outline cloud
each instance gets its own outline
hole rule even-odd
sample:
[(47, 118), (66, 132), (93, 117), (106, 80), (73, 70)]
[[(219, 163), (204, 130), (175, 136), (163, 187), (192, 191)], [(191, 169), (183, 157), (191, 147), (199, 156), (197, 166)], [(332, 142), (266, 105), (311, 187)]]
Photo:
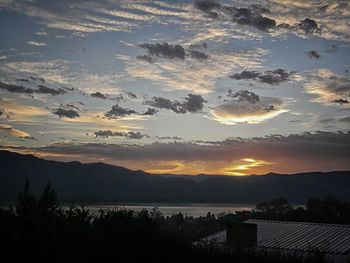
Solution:
[(97, 91), (98, 92), (92, 93), (90, 95), (91, 97), (103, 99), (107, 99), (108, 97), (108, 95), (107, 94), (103, 94)]
[(48, 94), (52, 95), (52, 96), (65, 94), (67, 92), (63, 89), (56, 89), (50, 88), (46, 86), (42, 85), (38, 85), (38, 89), (34, 89), (25, 87), (21, 85), (9, 84), (1, 82), (0, 83), (0, 89), (2, 89), (12, 93), (35, 94), (33, 93), (40, 94)]
[(195, 0), (194, 2), (193, 0), (194, 7), (204, 12), (209, 13), (207, 12), (212, 12), (213, 9), (216, 9), (221, 8), (221, 4), (218, 1), (214, 0)]
[(59, 116), (59, 118), (67, 118), (71, 119), (75, 118), (80, 117), (80, 115), (77, 110), (75, 106), (74, 105), (70, 105), (62, 106), (62, 105), (58, 108), (53, 110), (52, 113)]
[(147, 49), (149, 54), (148, 55), (138, 56), (137, 57), (138, 60), (146, 61), (147, 62), (152, 63), (156, 60), (152, 56), (160, 57), (168, 59), (179, 59), (184, 61), (185, 57), (189, 57), (202, 61), (206, 60), (210, 57), (209, 56), (203, 52), (195, 50), (193, 50), (194, 46), (193, 46), (188, 50), (183, 47), (183, 46), (176, 44), (171, 44), (164, 42), (166, 43), (146, 44), (141, 44), (140, 47), (143, 48)]
[(190, 56), (193, 58), (200, 60), (207, 60), (209, 57), (209, 55), (208, 55), (203, 52), (198, 51), (194, 50), (190, 51)]
[(275, 20), (261, 15), (260, 10), (245, 8), (232, 8), (233, 14), (233, 20), (237, 23), (242, 25), (246, 25), (254, 27), (262, 31), (267, 31), (276, 27), (276, 22)]
[(67, 92), (63, 89), (53, 89), (43, 85), (38, 85), (38, 90), (33, 90), (34, 93), (49, 94), (53, 95), (53, 96), (57, 95), (61, 95)]
[(216, 52), (212, 52), (207, 56), (211, 57), (204, 62), (194, 59), (166, 59), (159, 63), (151, 63), (140, 61), (137, 63), (131, 60), (126, 62), (126, 70), (130, 78), (140, 79), (149, 81), (160, 89), (168, 91), (179, 90), (185, 90), (194, 93), (206, 94), (214, 92), (217, 87), (216, 81), (226, 77), (235, 69), (240, 69), (244, 67), (249, 67), (260, 68), (263, 60), (262, 57), (268, 54), (268, 50), (257, 48), (250, 49), (242, 48), (228, 53)]
[(136, 57), (138, 60), (144, 61), (150, 63), (154, 63), (154, 61), (155, 61), (153, 57), (149, 55), (140, 55)]
[(252, 92), (245, 90), (241, 90), (235, 93), (229, 90), (228, 97), (232, 98), (229, 100), (224, 100), (224, 102), (212, 108), (211, 112), (213, 115), (215, 120), (223, 124), (229, 125), (242, 124), (240, 123), (256, 124), (275, 117), (282, 113), (288, 111), (282, 108), (283, 104), (281, 100), (277, 98), (267, 97), (263, 97), (256, 94)]
[(344, 104), (348, 104), (349, 102), (349, 100), (345, 99), (337, 99), (332, 101), (333, 103), (342, 104), (340, 105)]
[(339, 122), (347, 123), (350, 124), (350, 116), (346, 116), (348, 117), (343, 117), (338, 119)]
[[(244, 25), (249, 26), (261, 31), (275, 34), (282, 30), (287, 30), (291, 32), (307, 34), (307, 35), (316, 34), (321, 34), (321, 28), (315, 20), (305, 17), (298, 22), (291, 23), (285, 22), (289, 19), (283, 19), (280, 14), (282, 8), (279, 3), (269, 3), (274, 1), (268, 1), (264, 3), (272, 9), (256, 4), (252, 4), (246, 7), (238, 7), (219, 3), (221, 2), (210, 0), (195, 0), (193, 6), (204, 13), (208, 17), (214, 20), (233, 22), (239, 25)], [(282, 22), (279, 25), (277, 19)], [(291, 8), (285, 7), (288, 11)]]
[(122, 132), (107, 130), (101, 130), (93, 133), (97, 137), (107, 138), (112, 137), (124, 137), (128, 139), (140, 139), (145, 138), (143, 137), (149, 138), (149, 135), (138, 132), (131, 131), (127, 132)]
[(137, 95), (135, 93), (131, 92), (127, 92), (125, 93), (128, 98), (133, 99), (137, 99)]
[(192, 94), (188, 94), (187, 98), (186, 96), (184, 102), (182, 102), (182, 106), (183, 110), (189, 112), (194, 113), (202, 111), (203, 107), (204, 107), (204, 103), (208, 102), (207, 101), (203, 99), (204, 98), (200, 95)]
[(177, 101), (172, 101), (172, 100), (161, 97), (154, 96), (151, 100), (148, 100), (143, 103), (146, 105), (161, 109), (166, 109), (171, 110), (176, 113), (184, 113), (181, 106), (181, 103)]
[(200, 10), (210, 17), (216, 19), (223, 19), (230, 20), (240, 25), (246, 25), (254, 27), (259, 30), (263, 31), (267, 31), (271, 29), (275, 28), (276, 24), (275, 20), (262, 15), (262, 13), (266, 13), (270, 11), (257, 5), (252, 5), (247, 8), (238, 8), (233, 6), (223, 5), (217, 1), (207, 0), (194, 0), (194, 7)]
[(173, 101), (162, 97), (152, 97), (152, 99), (148, 100), (145, 101), (144, 104), (147, 105), (157, 108), (162, 109), (167, 109), (172, 111), (176, 113), (184, 114), (188, 112), (190, 113), (194, 113), (199, 112), (203, 109), (204, 105), (205, 101), (206, 102), (201, 95), (191, 94), (187, 94), (189, 95), (185, 98), (183, 102), (180, 102), (176, 100)]
[(321, 56), (318, 51), (314, 50), (310, 50), (305, 52), (307, 56), (311, 59), (316, 59), (316, 60), (321, 58)]
[(346, 102), (350, 100), (350, 79), (348, 76), (340, 75), (336, 74), (331, 71), (327, 69), (320, 69), (320, 70), (310, 73), (304, 78), (304, 87), (307, 92), (317, 96), (312, 101), (325, 104), (332, 104), (337, 103), (341, 105), (346, 107), (350, 106), (350, 105)]
[(117, 104), (113, 106), (112, 106), (111, 110), (105, 113), (105, 116), (109, 118), (116, 118), (120, 117), (129, 116), (133, 114), (137, 114), (137, 112), (133, 110), (129, 109), (126, 109), (121, 107)]
[(330, 118), (320, 119), (320, 122), (326, 125), (328, 124), (341, 123), (350, 124), (350, 116), (347, 116), (343, 117), (338, 117)]
[(238, 98), (238, 101), (246, 101), (254, 104), (260, 101), (260, 96), (252, 92), (250, 92), (246, 90), (241, 90), (234, 93), (233, 94), (231, 89), (229, 89), (227, 96), (233, 98)]
[[(230, 166), (230, 162), (242, 161), (242, 159), (261, 160), (271, 163), (266, 169), (259, 169), (258, 173), (266, 173), (272, 170), (281, 173), (293, 173), (303, 171), (310, 171), (349, 170), (350, 142), (350, 132), (325, 132), (320, 131), (311, 133), (292, 134), (287, 136), (277, 135), (272, 135), (264, 137), (254, 137), (249, 139), (235, 138), (229, 138), (222, 141), (155, 143), (142, 145), (83, 143), (57, 143), (42, 147), (28, 149), (35, 153), (47, 156), (58, 154), (70, 156), (82, 161), (93, 161), (103, 157), (106, 162), (117, 164), (123, 164), (145, 169), (149, 168), (150, 161), (165, 162), (169, 161), (176, 162), (183, 162), (185, 169), (176, 173), (187, 173), (209, 172), (217, 173)], [(193, 162), (199, 165), (191, 169)], [(252, 172), (250, 169), (247, 173)]]
[(156, 109), (152, 108), (148, 108), (147, 111), (146, 111), (141, 115), (149, 115), (149, 116), (157, 114), (158, 111)]
[(11, 125), (1, 124), (0, 125), (0, 131), (2, 131), (6, 133), (11, 135), (12, 136), (25, 139), (35, 139), (34, 137), (30, 136), (27, 132), (13, 128)]
[(178, 140), (176, 141), (180, 140), (184, 140), (180, 137), (176, 136), (156, 136), (157, 139), (162, 140)]
[(306, 18), (303, 20), (297, 25), (298, 29), (302, 30), (303, 31), (307, 34), (320, 33), (321, 30), (318, 25), (316, 21), (312, 19), (308, 18)]
[(253, 80), (258, 81), (265, 84), (275, 85), (279, 85), (280, 83), (285, 82), (290, 80), (290, 76), (294, 74), (294, 72), (288, 72), (283, 69), (279, 68), (280, 69), (266, 71), (263, 73), (255, 71), (243, 71), (240, 73), (236, 73), (230, 76), (230, 78), (237, 80)]
[(162, 57), (172, 59), (176, 58), (181, 59), (185, 59), (185, 49), (180, 45), (176, 45), (165, 43), (148, 44), (144, 43), (146, 44), (141, 44), (140, 47), (143, 48), (147, 49), (150, 55)]
[(43, 42), (29, 41), (28, 40), (27, 44), (30, 45), (38, 47), (42, 47), (46, 46), (46, 43)]

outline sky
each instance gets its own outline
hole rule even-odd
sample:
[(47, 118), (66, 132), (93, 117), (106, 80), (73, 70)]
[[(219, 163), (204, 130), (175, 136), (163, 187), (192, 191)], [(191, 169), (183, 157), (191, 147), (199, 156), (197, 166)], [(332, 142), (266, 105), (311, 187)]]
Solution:
[(101, 1), (63, 0), (0, 0), (0, 126), (0, 149), (32, 154), (43, 158), (64, 161), (103, 162), (152, 173), (246, 175), (272, 172), (291, 173), (315, 171), (350, 170), (350, 2), (337, 0), (294, 0), (228, 1), (203, 0), (187, 1), (147, 1), (109, 0)]

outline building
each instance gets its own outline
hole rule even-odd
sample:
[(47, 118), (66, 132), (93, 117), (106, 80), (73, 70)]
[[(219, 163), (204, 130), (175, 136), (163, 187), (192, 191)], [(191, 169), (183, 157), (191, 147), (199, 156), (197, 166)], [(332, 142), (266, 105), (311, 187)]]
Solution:
[(329, 224), (298, 222), (281, 221), (259, 220), (251, 219), (242, 223), (229, 225), (226, 230), (220, 232), (209, 236), (200, 241), (217, 247), (222, 247), (228, 245), (238, 245), (238, 244), (268, 251), (277, 251), (283, 253), (296, 253), (300, 255), (309, 255), (317, 251), (325, 253), (327, 258), (336, 263), (344, 263), (350, 260), (350, 225)]

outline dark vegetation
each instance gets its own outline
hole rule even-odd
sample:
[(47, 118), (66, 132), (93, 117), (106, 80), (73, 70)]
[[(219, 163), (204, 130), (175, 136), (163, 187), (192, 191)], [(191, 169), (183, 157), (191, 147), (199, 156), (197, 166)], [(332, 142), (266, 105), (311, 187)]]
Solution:
[(334, 223), (350, 223), (350, 203), (329, 198), (323, 200), (317, 199), (310, 199), (305, 208), (294, 209), (286, 199), (278, 199), (258, 204), (254, 212), (243, 212), (236, 214), (223, 214), (216, 216), (209, 213), (204, 217), (195, 218), (184, 216), (180, 214), (165, 217), (156, 207), (151, 211), (144, 210), (140, 212), (123, 209), (100, 210), (99, 215), (92, 215), (87, 209), (75, 207), (64, 209), (60, 206), (57, 200), (57, 194), (48, 183), (39, 198), (32, 193), (27, 179), (23, 192), (19, 193), (17, 205), (8, 209), (0, 209), (0, 239), (2, 246), (2, 262), (10, 261), (35, 262), (102, 262), (106, 261), (125, 262), (223, 262), (298, 263), (320, 263), (325, 262), (323, 254), (318, 252), (313, 256), (306, 258), (291, 255), (273, 254), (233, 249), (216, 250), (211, 247), (194, 246), (193, 242), (213, 233), (223, 229), (227, 223), (235, 221), (239, 222), (249, 218), (259, 218), (285, 220), (301, 220)]
[(190, 203), (246, 203), (253, 204), (265, 200), (275, 199), (283, 196), (294, 204), (303, 204), (311, 197), (324, 198), (329, 195), (342, 200), (350, 200), (350, 172), (330, 172), (326, 173), (316, 172), (291, 175), (277, 174), (269, 174), (262, 176), (235, 177), (206, 175), (190, 176), (154, 175), (139, 171), (134, 171), (121, 167), (100, 163), (83, 164), (78, 162), (72, 162), (68, 163), (44, 160), (30, 155), (24, 155), (7, 151), (0, 151), (0, 165), (2, 170), (0, 177), (0, 200), (13, 203), (22, 187), (26, 178), (30, 179), (32, 191), (38, 195), (48, 181), (52, 182), (59, 194), (60, 201), (69, 203), (74, 202), (80, 203), (85, 202), (152, 202), (159, 203), (163, 202)]

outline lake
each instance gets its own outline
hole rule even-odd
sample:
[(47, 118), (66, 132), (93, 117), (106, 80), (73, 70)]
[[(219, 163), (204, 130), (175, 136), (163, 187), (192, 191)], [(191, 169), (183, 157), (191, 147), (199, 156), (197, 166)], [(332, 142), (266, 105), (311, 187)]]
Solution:
[(137, 211), (141, 211), (142, 209), (151, 210), (156, 207), (166, 216), (170, 216), (181, 212), (184, 215), (191, 216), (195, 217), (204, 216), (209, 212), (212, 214), (217, 215), (221, 213), (233, 213), (236, 211), (243, 211), (252, 210), (256, 205), (238, 204), (158, 204), (154, 203), (150, 204), (148, 203), (146, 204), (111, 204), (107, 205), (99, 204), (94, 204), (84, 205), (84, 208), (89, 209), (93, 215), (99, 214), (98, 209), (106, 209), (123, 208), (132, 210)]

